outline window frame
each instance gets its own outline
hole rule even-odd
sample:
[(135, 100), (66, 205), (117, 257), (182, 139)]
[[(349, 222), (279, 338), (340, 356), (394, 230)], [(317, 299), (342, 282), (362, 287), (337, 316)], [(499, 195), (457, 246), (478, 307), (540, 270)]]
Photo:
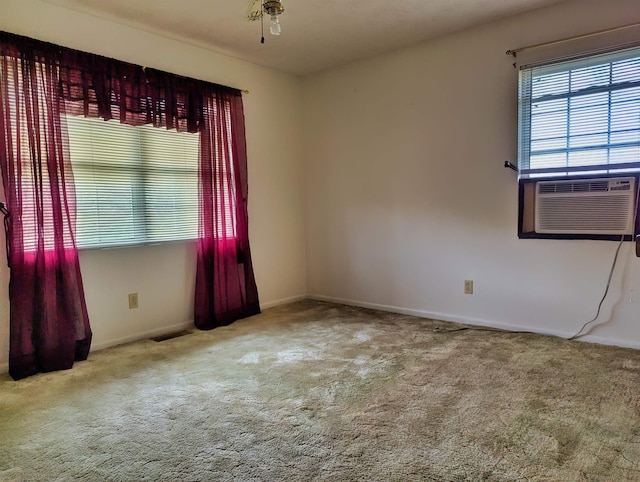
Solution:
[[(540, 181), (581, 180), (623, 177), (635, 177), (636, 190), (640, 190), (640, 154), (633, 162), (625, 163), (621, 168), (619, 164), (613, 169), (599, 170), (600, 166), (585, 166), (567, 167), (568, 163), (562, 167), (542, 169), (538, 172), (531, 168), (530, 158), (531, 148), (531, 107), (534, 101), (533, 94), (526, 97), (528, 104), (523, 105), (523, 87), (522, 74), (528, 69), (541, 68), (549, 72), (572, 72), (567, 66), (575, 66), (583, 62), (587, 65), (592, 59), (607, 58), (611, 59), (620, 58), (635, 59), (640, 57), (640, 45), (635, 44), (584, 53), (550, 61), (543, 61), (519, 66), (518, 75), (518, 167), (519, 171), (518, 182), (518, 237), (522, 239), (559, 239), (617, 241), (633, 241), (640, 231), (640, 203), (636, 202), (635, 208), (634, 233), (627, 235), (595, 234), (559, 234), (537, 233), (534, 226), (536, 195), (536, 184)], [(612, 149), (611, 136), (611, 92), (623, 89), (627, 86), (612, 88), (611, 78), (606, 87), (595, 87), (587, 95), (598, 90), (608, 93), (607, 129), (605, 133), (607, 137), (606, 147), (608, 160)], [(572, 149), (569, 144), (571, 137), (569, 131), (571, 119), (567, 111), (566, 130), (566, 152), (581, 151), (581, 147)], [(570, 83), (564, 94), (570, 100), (572, 91)], [(526, 150), (526, 166), (523, 170), (523, 150)], [(614, 65), (614, 59), (607, 62), (593, 65)], [(629, 88), (640, 88), (640, 79)], [(528, 118), (529, 124), (523, 126), (523, 118)], [(638, 98), (633, 100), (640, 104), (640, 92)], [(528, 144), (523, 147), (523, 137)], [(528, 85), (532, 85), (531, 78)], [(568, 99), (567, 108), (570, 108)]]
[[(616, 92), (625, 92), (640, 88), (640, 80), (622, 81), (614, 82), (612, 71), (616, 63), (637, 61), (640, 66), (640, 45), (587, 53), (550, 61), (521, 65), (518, 70), (518, 165), (520, 179), (551, 177), (588, 177), (595, 174), (601, 177), (613, 177), (632, 174), (640, 172), (640, 156), (633, 162), (609, 163), (612, 151), (616, 152), (625, 147), (637, 147), (640, 152), (640, 126), (632, 127), (630, 132), (637, 131), (639, 138), (628, 146), (611, 141), (611, 136), (619, 132), (612, 129), (612, 94)], [(566, 154), (565, 166), (554, 166), (552, 161), (549, 166), (531, 167), (534, 121), (533, 105), (537, 103), (550, 102), (566, 98), (566, 121), (558, 122), (558, 128), (564, 124), (564, 131), (546, 139), (565, 139), (565, 147), (545, 150)], [(601, 93), (607, 94), (606, 130), (601, 132), (591, 132), (584, 134), (574, 134), (570, 132), (573, 121), (575, 128), (579, 127), (579, 120), (571, 117), (572, 101)], [(533, 91), (536, 80), (542, 82), (545, 76), (561, 75), (567, 74), (567, 87), (535, 98)], [(603, 84), (593, 80), (594, 84), (578, 89), (574, 89), (572, 75), (576, 72), (584, 71), (587, 75), (595, 75), (599, 67), (609, 67), (608, 83)], [(571, 166), (569, 157), (573, 152), (606, 151), (607, 163), (580, 163), (580, 159)], [(606, 142), (599, 145), (572, 146), (569, 144), (582, 136), (606, 136)], [(579, 108), (584, 109), (598, 107), (593, 101)], [(633, 106), (640, 105), (640, 91), (637, 98), (632, 98)], [(553, 85), (548, 84), (547, 89), (554, 90)], [(549, 129), (549, 125), (541, 124)]]
[[(73, 171), (76, 196), (76, 218), (75, 239), (78, 250), (111, 249), (188, 242), (195, 242), (199, 236), (199, 192), (200, 188), (199, 137), (197, 133), (178, 132), (174, 129), (168, 130), (162, 127), (155, 127), (148, 125), (137, 126), (120, 123), (116, 120), (105, 121), (101, 118), (85, 117), (68, 114), (65, 118), (73, 117), (81, 122), (86, 120), (87, 124), (81, 127), (82, 131), (73, 133), (68, 121), (67, 128), (69, 133), (70, 159)], [(189, 225), (189, 233), (185, 236), (176, 235), (170, 231), (169, 235), (151, 233), (149, 229), (160, 226), (152, 220), (161, 210), (153, 200), (153, 195), (157, 196), (159, 189), (156, 184), (163, 179), (154, 181), (153, 176), (159, 172), (166, 177), (171, 171), (175, 173), (180, 171), (184, 174), (181, 179), (185, 183), (194, 184), (185, 194), (192, 197), (193, 207), (190, 211), (190, 216), (194, 218)], [(131, 187), (131, 213), (127, 222), (132, 234), (130, 238), (126, 240), (126, 230), (122, 230), (122, 236), (110, 236), (109, 226), (100, 228), (99, 215), (100, 208), (108, 204), (95, 198), (84, 204), (82, 198), (83, 187), (95, 193), (102, 188), (89, 183), (92, 171), (106, 173), (110, 173), (105, 176), (98, 175), (99, 180), (118, 179), (120, 173), (127, 173), (122, 177)], [(131, 162), (107, 164), (94, 157), (79, 159), (73, 155), (74, 147), (72, 140), (73, 136), (91, 135), (95, 126), (107, 125), (104, 122), (119, 123), (118, 129), (132, 129), (131, 134), (125, 133), (122, 138), (115, 140), (123, 140), (129, 135), (138, 148), (129, 150), (118, 160)], [(191, 159), (191, 154), (196, 156), (188, 165), (154, 167), (151, 155), (145, 155), (144, 145), (154, 141), (152, 133), (158, 128), (176, 135), (196, 135), (197, 148), (183, 159)], [(224, 203), (230, 213), (226, 227), (220, 227), (214, 231), (231, 240), (236, 240), (236, 211), (235, 196)], [(217, 164), (221, 169), (220, 176), (226, 183), (228, 179), (233, 179), (233, 163), (231, 163), (232, 171), (228, 173), (224, 162)], [(83, 218), (88, 207), (94, 208), (90, 218)], [(82, 140), (90, 145), (94, 139), (88, 141)], [(90, 232), (83, 232), (87, 227)], [(217, 194), (225, 195), (226, 191)], [(174, 224), (173, 230), (178, 230)]]
[[(518, 229), (517, 233), (519, 239), (544, 239), (567, 240), (586, 240), (609, 241), (633, 241), (640, 232), (640, 202), (635, 206), (636, 212), (634, 234), (621, 235), (613, 234), (561, 234), (539, 233), (535, 231), (534, 224), (536, 193), (536, 184), (540, 181), (556, 181), (568, 178), (560, 178), (556, 176), (522, 179), (518, 180)], [(604, 176), (601, 174), (595, 174), (570, 178), (577, 180), (599, 179), (605, 177), (620, 177), (620, 175)], [(635, 177), (635, 182), (636, 190), (640, 190), (640, 173), (628, 173), (623, 177)]]

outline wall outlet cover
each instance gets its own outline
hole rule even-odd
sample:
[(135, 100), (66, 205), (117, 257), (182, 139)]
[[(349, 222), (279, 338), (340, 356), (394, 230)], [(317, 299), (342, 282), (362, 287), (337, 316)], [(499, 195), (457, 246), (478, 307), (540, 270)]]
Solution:
[(130, 293), (128, 296), (129, 309), (134, 309), (138, 308), (138, 293)]
[(473, 294), (473, 280), (465, 280), (464, 283), (464, 293), (467, 294)]

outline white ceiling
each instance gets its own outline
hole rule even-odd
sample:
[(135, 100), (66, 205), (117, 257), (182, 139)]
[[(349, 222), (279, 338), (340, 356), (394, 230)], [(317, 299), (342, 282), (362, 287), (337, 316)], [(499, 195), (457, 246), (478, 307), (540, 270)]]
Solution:
[(245, 19), (250, 0), (45, 0), (52, 3), (172, 38), (184, 41), (255, 63), (302, 76), (317, 72), (327, 68), (420, 42), (447, 33), (502, 17), (560, 2), (562, 0), (351, 0), (282, 0), (285, 11), (280, 17), (282, 35), (278, 37), (268, 34), (268, 22), (265, 22), (265, 44), (260, 44), (260, 22), (250, 22)]

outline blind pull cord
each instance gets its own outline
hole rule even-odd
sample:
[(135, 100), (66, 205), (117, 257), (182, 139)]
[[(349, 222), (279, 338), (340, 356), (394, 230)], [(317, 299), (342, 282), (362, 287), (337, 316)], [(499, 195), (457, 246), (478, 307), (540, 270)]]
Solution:
[(7, 265), (10, 269), (10, 251), (9, 228), (9, 221), (10, 213), (6, 207), (5, 203), (0, 202), (0, 211), (4, 216), (3, 222), (4, 226), (6, 244), (5, 242), (6, 250)]

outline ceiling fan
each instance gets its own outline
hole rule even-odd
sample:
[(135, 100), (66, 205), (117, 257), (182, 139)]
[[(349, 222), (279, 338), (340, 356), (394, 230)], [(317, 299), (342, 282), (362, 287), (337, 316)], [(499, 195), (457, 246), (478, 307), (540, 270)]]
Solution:
[[(249, 0), (246, 18), (249, 21), (255, 21), (260, 20), (262, 26), (265, 13), (270, 16), (270, 34), (278, 36), (281, 32), (281, 28), (278, 16), (284, 12), (284, 8), (282, 4), (281, 0)], [(262, 36), (261, 43), (264, 43), (264, 36)]]

